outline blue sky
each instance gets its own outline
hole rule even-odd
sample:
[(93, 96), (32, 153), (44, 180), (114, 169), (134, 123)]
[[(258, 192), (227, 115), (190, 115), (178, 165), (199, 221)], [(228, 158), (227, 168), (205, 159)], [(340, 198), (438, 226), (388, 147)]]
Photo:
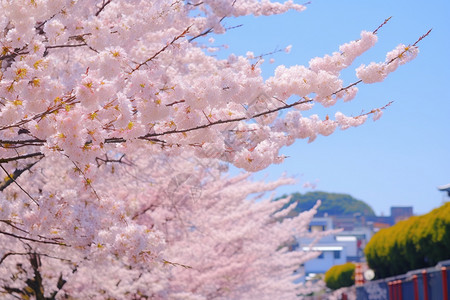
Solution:
[(437, 190), (437, 186), (450, 183), (450, 55), (450, 0), (420, 1), (354, 0), (326, 1), (314, 0), (303, 13), (291, 12), (279, 16), (265, 17), (250, 17), (226, 20), (227, 26), (244, 25), (216, 38), (214, 45), (228, 44), (229, 48), (221, 51), (218, 56), (227, 56), (230, 52), (244, 56), (247, 51), (252, 51), (257, 55), (293, 45), (291, 54), (279, 53), (272, 56), (276, 63), (263, 65), (263, 76), (268, 79), (276, 66), (282, 64), (289, 66), (297, 64), (307, 65), (310, 59), (337, 51), (339, 45), (358, 38), (361, 30), (374, 31), (388, 16), (393, 18), (378, 32), (378, 44), (356, 61), (343, 77), (347, 84), (356, 80), (354, 69), (363, 63), (384, 61), (386, 53), (401, 43), (412, 44), (432, 27), (432, 33), (420, 43), (420, 54), (415, 60), (401, 67), (381, 83), (359, 86), (360, 92), (354, 101), (326, 109), (317, 108), (311, 113), (318, 113), (323, 117), (328, 113), (331, 117), (337, 109), (352, 116), (382, 106), (390, 101), (394, 101), (378, 122), (368, 120), (364, 126), (337, 132), (330, 137), (320, 137), (311, 144), (299, 139), (292, 147), (283, 148), (282, 153), (290, 157), (282, 164), (273, 166), (254, 175), (255, 178), (275, 178), (284, 173), (299, 179), (299, 185), (281, 188), (278, 193), (307, 192), (301, 187), (303, 181), (316, 182), (319, 191), (348, 193), (372, 206), (377, 214), (389, 214), (391, 206), (413, 206), (415, 214), (423, 214), (441, 205), (443, 200), (443, 193)]

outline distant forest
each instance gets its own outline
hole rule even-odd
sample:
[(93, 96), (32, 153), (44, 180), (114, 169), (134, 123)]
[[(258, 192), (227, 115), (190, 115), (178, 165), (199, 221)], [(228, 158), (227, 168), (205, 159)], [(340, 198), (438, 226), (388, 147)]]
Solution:
[[(369, 205), (362, 201), (354, 198), (350, 195), (347, 194), (331, 193), (316, 191), (318, 192), (309, 192), (305, 194), (298, 193), (294, 193), (290, 196), (292, 197), (289, 203), (285, 205), (285, 208), (294, 203), (297, 203), (296, 207), (287, 216), (292, 217), (297, 215), (301, 212), (312, 208), (319, 199), (323, 202), (318, 209), (316, 216), (320, 217), (326, 213), (329, 215), (352, 215), (356, 213), (360, 213), (365, 216), (376, 216), (373, 210)], [(285, 195), (280, 198), (288, 197)]]

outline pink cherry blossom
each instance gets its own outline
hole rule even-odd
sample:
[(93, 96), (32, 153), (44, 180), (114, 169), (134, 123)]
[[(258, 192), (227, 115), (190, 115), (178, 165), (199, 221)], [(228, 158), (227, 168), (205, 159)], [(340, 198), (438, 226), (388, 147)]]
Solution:
[(400, 66), (416, 57), (418, 41), (410, 46), (400, 45), (388, 54), (382, 63), (369, 62), (356, 68), (357, 81), (345, 84), (340, 73), (377, 42), (377, 31), (362, 31), (361, 36), (341, 46), (331, 55), (311, 59), (308, 66), (278, 66), (269, 78), (262, 77), (263, 57), (249, 51), (246, 56), (232, 54), (225, 60), (213, 53), (221, 48), (204, 46), (215, 35), (227, 33), (223, 20), (232, 17), (282, 14), (288, 10), (303, 11), (305, 7), (292, 1), (280, 2), (249, 0), (194, 0), (190, 1), (94, 0), (0, 1), (0, 166), (3, 174), (0, 189), (0, 292), (10, 298), (44, 297), (92, 299), (133, 299), (145, 297), (159, 299), (294, 299), (298, 286), (293, 283), (293, 272), (299, 265), (318, 254), (286, 251), (294, 237), (308, 234), (306, 228), (316, 208), (281, 222), (277, 219), (288, 211), (279, 211), (288, 200), (273, 201), (265, 193), (293, 180), (283, 178), (271, 183), (251, 182), (249, 173), (229, 178), (225, 173), (225, 162), (248, 171), (257, 171), (284, 160), (281, 149), (302, 138), (312, 142), (320, 135), (328, 136), (336, 130), (359, 126), (371, 115), (377, 120), (385, 107), (372, 109), (369, 113), (353, 116), (333, 111), (335, 119), (307, 112), (317, 103), (332, 110), (335, 104), (355, 99), (359, 85), (381, 81)]

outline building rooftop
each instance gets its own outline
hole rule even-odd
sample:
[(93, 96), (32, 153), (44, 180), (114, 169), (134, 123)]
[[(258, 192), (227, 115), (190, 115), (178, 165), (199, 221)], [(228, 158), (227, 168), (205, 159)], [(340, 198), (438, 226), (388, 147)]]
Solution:
[(342, 251), (343, 249), (343, 247), (341, 246), (316, 246), (312, 247), (302, 247), (302, 250), (305, 251)]
[(438, 185), (438, 190), (442, 191), (446, 191), (449, 192), (450, 190), (450, 183), (445, 185), (439, 186)]
[(447, 192), (447, 193), (450, 198), (450, 182), (449, 184), (443, 185), (438, 187), (438, 190), (442, 191)]

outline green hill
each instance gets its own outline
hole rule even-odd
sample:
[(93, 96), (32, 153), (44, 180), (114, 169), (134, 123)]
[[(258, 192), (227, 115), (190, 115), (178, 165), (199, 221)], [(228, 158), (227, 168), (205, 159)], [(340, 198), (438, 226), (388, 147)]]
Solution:
[(369, 205), (362, 201), (354, 198), (350, 195), (346, 194), (331, 193), (316, 191), (318, 192), (309, 192), (305, 194), (297, 193), (291, 194), (292, 197), (290, 201), (285, 207), (286, 207), (296, 202), (298, 204), (288, 216), (294, 216), (301, 212), (312, 208), (319, 199), (322, 203), (318, 210), (317, 216), (323, 216), (325, 212), (329, 215), (352, 215), (356, 213), (360, 213), (365, 216), (376, 216), (373, 210)]

